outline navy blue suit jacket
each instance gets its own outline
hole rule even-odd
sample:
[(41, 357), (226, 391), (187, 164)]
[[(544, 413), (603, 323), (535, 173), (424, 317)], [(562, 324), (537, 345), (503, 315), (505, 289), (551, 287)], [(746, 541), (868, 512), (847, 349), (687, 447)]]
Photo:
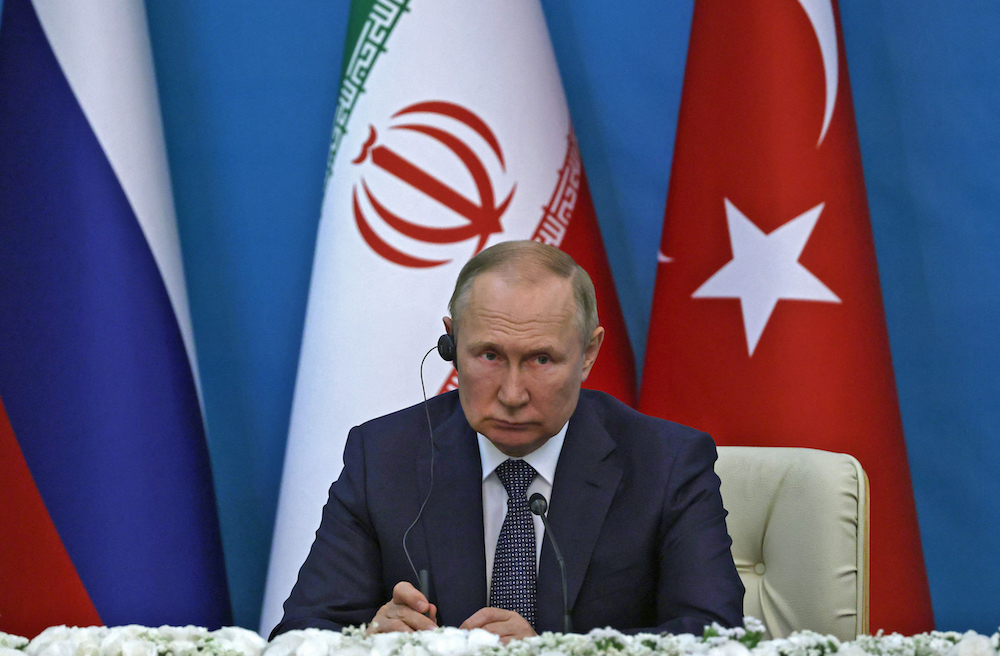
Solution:
[[(625, 631), (639, 630), (701, 633), (703, 625), (715, 621), (728, 626), (741, 624), (744, 590), (733, 563), (717, 476), (712, 469), (717, 454), (711, 437), (687, 427), (642, 415), (603, 393), (583, 390), (571, 420), (557, 466), (548, 519), (565, 558), (574, 631), (608, 626)], [(416, 582), (401, 545), (404, 532), (414, 519), (430, 485), (430, 443), (423, 404), (418, 405), (352, 428), (345, 448), (343, 473), (332, 487), (315, 540), (284, 609), (284, 618), (271, 635), (306, 627), (335, 629), (371, 621), (398, 581)], [(406, 542), (416, 568), (430, 570), (430, 600), (437, 605), (439, 625), (458, 625), (487, 604), (480, 455), (475, 434), (465, 419), (456, 391), (428, 401), (435, 441), (433, 493)], [(562, 599), (559, 568), (547, 537), (541, 552), (537, 582), (537, 630), (561, 631)]]

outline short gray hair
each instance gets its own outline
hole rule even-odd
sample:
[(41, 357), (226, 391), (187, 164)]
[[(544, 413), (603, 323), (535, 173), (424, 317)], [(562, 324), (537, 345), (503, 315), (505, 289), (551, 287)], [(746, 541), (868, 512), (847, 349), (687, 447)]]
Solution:
[(448, 307), (453, 322), (457, 324), (460, 313), (464, 310), (474, 281), (480, 274), (503, 269), (514, 270), (529, 277), (532, 265), (563, 279), (569, 279), (572, 284), (576, 308), (575, 322), (580, 333), (585, 349), (599, 324), (595, 288), (589, 275), (569, 255), (555, 247), (529, 240), (517, 241), (507, 241), (496, 244), (480, 252), (467, 262), (459, 274)]

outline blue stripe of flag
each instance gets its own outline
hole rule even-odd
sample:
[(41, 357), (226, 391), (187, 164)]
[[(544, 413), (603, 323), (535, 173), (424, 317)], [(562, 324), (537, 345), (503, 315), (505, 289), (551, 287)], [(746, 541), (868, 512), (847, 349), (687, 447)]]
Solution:
[(22, 451), (66, 549), (105, 624), (193, 624), (215, 627), (232, 622), (208, 454), (193, 377), (166, 289), (139, 224), (110, 165), (68, 85), (28, 0), (4, 0), (0, 36), (0, 391)]

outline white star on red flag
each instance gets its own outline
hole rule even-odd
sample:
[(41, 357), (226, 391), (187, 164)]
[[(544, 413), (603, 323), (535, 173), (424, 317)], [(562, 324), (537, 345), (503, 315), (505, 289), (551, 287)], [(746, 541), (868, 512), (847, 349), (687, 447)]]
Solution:
[(840, 299), (821, 281), (798, 261), (824, 207), (822, 203), (766, 234), (727, 198), (725, 208), (733, 256), (732, 260), (713, 275), (693, 293), (692, 298), (736, 298), (740, 300), (749, 355), (752, 355), (779, 300), (819, 301), (839, 303)]

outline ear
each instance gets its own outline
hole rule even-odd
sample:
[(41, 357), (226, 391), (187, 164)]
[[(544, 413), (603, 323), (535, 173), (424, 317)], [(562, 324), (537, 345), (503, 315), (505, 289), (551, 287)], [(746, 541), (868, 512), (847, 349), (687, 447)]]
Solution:
[(452, 329), (452, 321), (451, 317), (446, 316), (442, 318), (446, 333), (453, 336)]
[(605, 336), (605, 329), (599, 325), (595, 330), (585, 348), (583, 362), (582, 382), (586, 380), (596, 360)]

